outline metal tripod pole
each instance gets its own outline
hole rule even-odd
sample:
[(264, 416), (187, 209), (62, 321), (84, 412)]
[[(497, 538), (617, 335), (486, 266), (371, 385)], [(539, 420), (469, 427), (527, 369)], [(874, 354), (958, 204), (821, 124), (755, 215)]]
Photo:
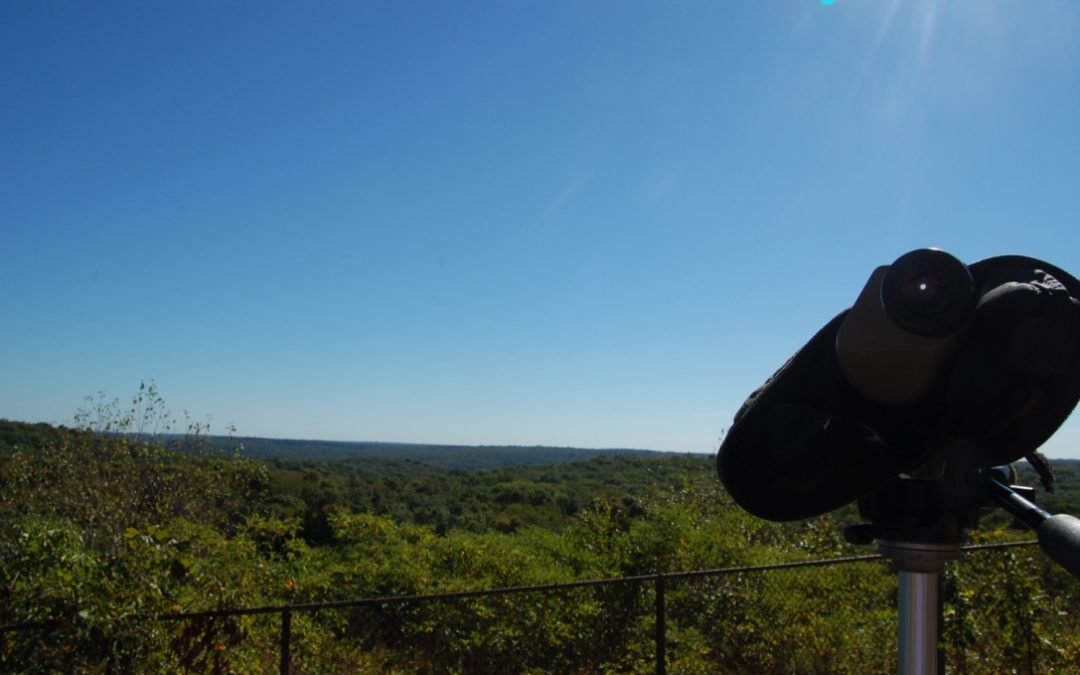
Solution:
[(898, 674), (903, 675), (936, 675), (938, 671), (940, 580), (946, 562), (956, 559), (959, 554), (959, 544), (936, 544), (908, 542), (878, 541), (881, 553), (892, 559), (899, 574), (898, 609)]

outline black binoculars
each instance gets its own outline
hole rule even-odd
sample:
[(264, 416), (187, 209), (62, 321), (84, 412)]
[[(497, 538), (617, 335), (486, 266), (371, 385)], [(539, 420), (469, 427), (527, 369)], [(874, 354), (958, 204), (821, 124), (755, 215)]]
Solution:
[(792, 520), (821, 514), (853, 502), (899, 476), (915, 476), (947, 465), (970, 470), (998, 466), (1032, 455), (1062, 424), (1080, 399), (1080, 280), (1048, 262), (1016, 255), (994, 257), (967, 265), (945, 251), (920, 248), (874, 270), (852, 307), (833, 318), (742, 405), (716, 456), (720, 478), (736, 502), (752, 514), (772, 520)]

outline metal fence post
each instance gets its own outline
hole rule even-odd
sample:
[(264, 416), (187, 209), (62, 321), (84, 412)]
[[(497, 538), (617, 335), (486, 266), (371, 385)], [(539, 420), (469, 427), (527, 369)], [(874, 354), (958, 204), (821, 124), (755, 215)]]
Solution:
[(291, 658), (290, 648), (291, 638), (291, 610), (287, 607), (282, 610), (281, 619), (280, 654), (280, 675), (289, 675)]
[(665, 675), (666, 671), (666, 610), (664, 574), (658, 574), (655, 581), (656, 611), (655, 625), (656, 629), (656, 675)]

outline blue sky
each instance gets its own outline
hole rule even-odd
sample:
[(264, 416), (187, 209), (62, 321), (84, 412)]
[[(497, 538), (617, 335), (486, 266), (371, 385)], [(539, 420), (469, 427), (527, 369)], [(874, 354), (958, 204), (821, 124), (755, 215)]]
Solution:
[[(872, 269), (915, 247), (940, 246), (966, 260), (1017, 252), (1080, 271), (1080, 7), (1073, 2), (802, 0), (739, 2), (50, 2), (11, 0), (0, 12), (0, 417), (68, 423), (86, 395), (129, 397), (143, 380), (155, 380), (170, 406), (247, 435), (326, 439), (711, 450), (741, 401), (825, 321), (851, 303)], [(1080, 422), (1073, 418), (1045, 449), (1053, 457), (1080, 457)]]

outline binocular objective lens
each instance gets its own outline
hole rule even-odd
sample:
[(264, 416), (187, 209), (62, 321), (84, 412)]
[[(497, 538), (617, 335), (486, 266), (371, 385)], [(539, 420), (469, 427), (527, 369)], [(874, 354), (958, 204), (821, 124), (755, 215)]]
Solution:
[(969, 319), (975, 304), (974, 281), (967, 266), (946, 252), (935, 249), (920, 249), (901, 256), (887, 271), (882, 282), (881, 295), (882, 305), (892, 322), (905, 331), (927, 337), (942, 337), (960, 330)]

